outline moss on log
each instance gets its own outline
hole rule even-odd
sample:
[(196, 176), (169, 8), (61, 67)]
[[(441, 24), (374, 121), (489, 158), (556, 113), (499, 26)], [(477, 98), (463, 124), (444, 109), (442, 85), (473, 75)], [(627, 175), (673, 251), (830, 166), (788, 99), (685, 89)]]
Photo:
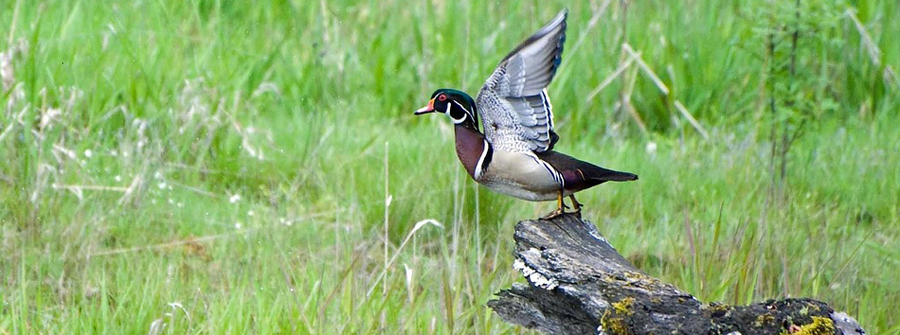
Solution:
[(515, 231), (516, 252), (514, 266), (528, 280), (528, 285), (518, 284), (500, 292), (498, 298), (487, 303), (505, 321), (550, 334), (605, 334), (614, 335), (671, 334), (783, 334), (814, 335), (829, 334), (860, 335), (866, 334), (855, 320), (843, 313), (837, 313), (824, 302), (811, 299), (795, 299), (771, 300), (745, 306), (735, 306), (713, 303), (704, 303), (696, 299), (692, 295), (642, 272), (620, 255), (603, 237), (594, 225), (573, 215), (563, 215), (551, 220), (533, 220), (518, 222)]

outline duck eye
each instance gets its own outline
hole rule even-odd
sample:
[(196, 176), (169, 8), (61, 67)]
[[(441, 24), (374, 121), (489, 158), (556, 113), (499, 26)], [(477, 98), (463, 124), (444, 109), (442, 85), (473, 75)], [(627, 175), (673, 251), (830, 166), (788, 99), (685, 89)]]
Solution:
[(442, 102), (447, 100), (447, 96), (443, 94), (441, 94), (438, 96), (438, 100)]

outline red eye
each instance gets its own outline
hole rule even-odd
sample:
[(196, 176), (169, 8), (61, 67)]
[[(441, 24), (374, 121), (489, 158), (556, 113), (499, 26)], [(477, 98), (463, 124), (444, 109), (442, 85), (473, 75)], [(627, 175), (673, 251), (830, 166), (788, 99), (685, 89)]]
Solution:
[(438, 100), (442, 102), (445, 101), (446, 101), (447, 98), (446, 95), (442, 94), (438, 96)]

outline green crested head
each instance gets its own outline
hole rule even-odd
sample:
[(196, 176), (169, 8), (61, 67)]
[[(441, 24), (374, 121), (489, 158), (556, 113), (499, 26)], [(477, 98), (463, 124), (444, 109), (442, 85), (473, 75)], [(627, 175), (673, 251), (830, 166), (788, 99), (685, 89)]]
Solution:
[(416, 115), (420, 115), (435, 112), (440, 112), (446, 114), (455, 124), (460, 125), (471, 126), (478, 131), (478, 120), (475, 102), (473, 98), (464, 92), (458, 90), (442, 88), (437, 90), (432, 94), (431, 99), (428, 104), (415, 112)]

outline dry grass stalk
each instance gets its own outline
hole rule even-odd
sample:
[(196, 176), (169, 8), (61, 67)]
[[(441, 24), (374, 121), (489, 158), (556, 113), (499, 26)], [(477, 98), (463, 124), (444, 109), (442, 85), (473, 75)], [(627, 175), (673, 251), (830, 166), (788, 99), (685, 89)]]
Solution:
[[(847, 9), (845, 12), (845, 16), (849, 18), (853, 23), (859, 34), (873, 64), (877, 67), (881, 67), (881, 58), (882, 52), (874, 42), (865, 28), (852, 9)], [(896, 73), (890, 65), (885, 65), (883, 75), (885, 81), (896, 85), (900, 85), (900, 78), (897, 77)]]

